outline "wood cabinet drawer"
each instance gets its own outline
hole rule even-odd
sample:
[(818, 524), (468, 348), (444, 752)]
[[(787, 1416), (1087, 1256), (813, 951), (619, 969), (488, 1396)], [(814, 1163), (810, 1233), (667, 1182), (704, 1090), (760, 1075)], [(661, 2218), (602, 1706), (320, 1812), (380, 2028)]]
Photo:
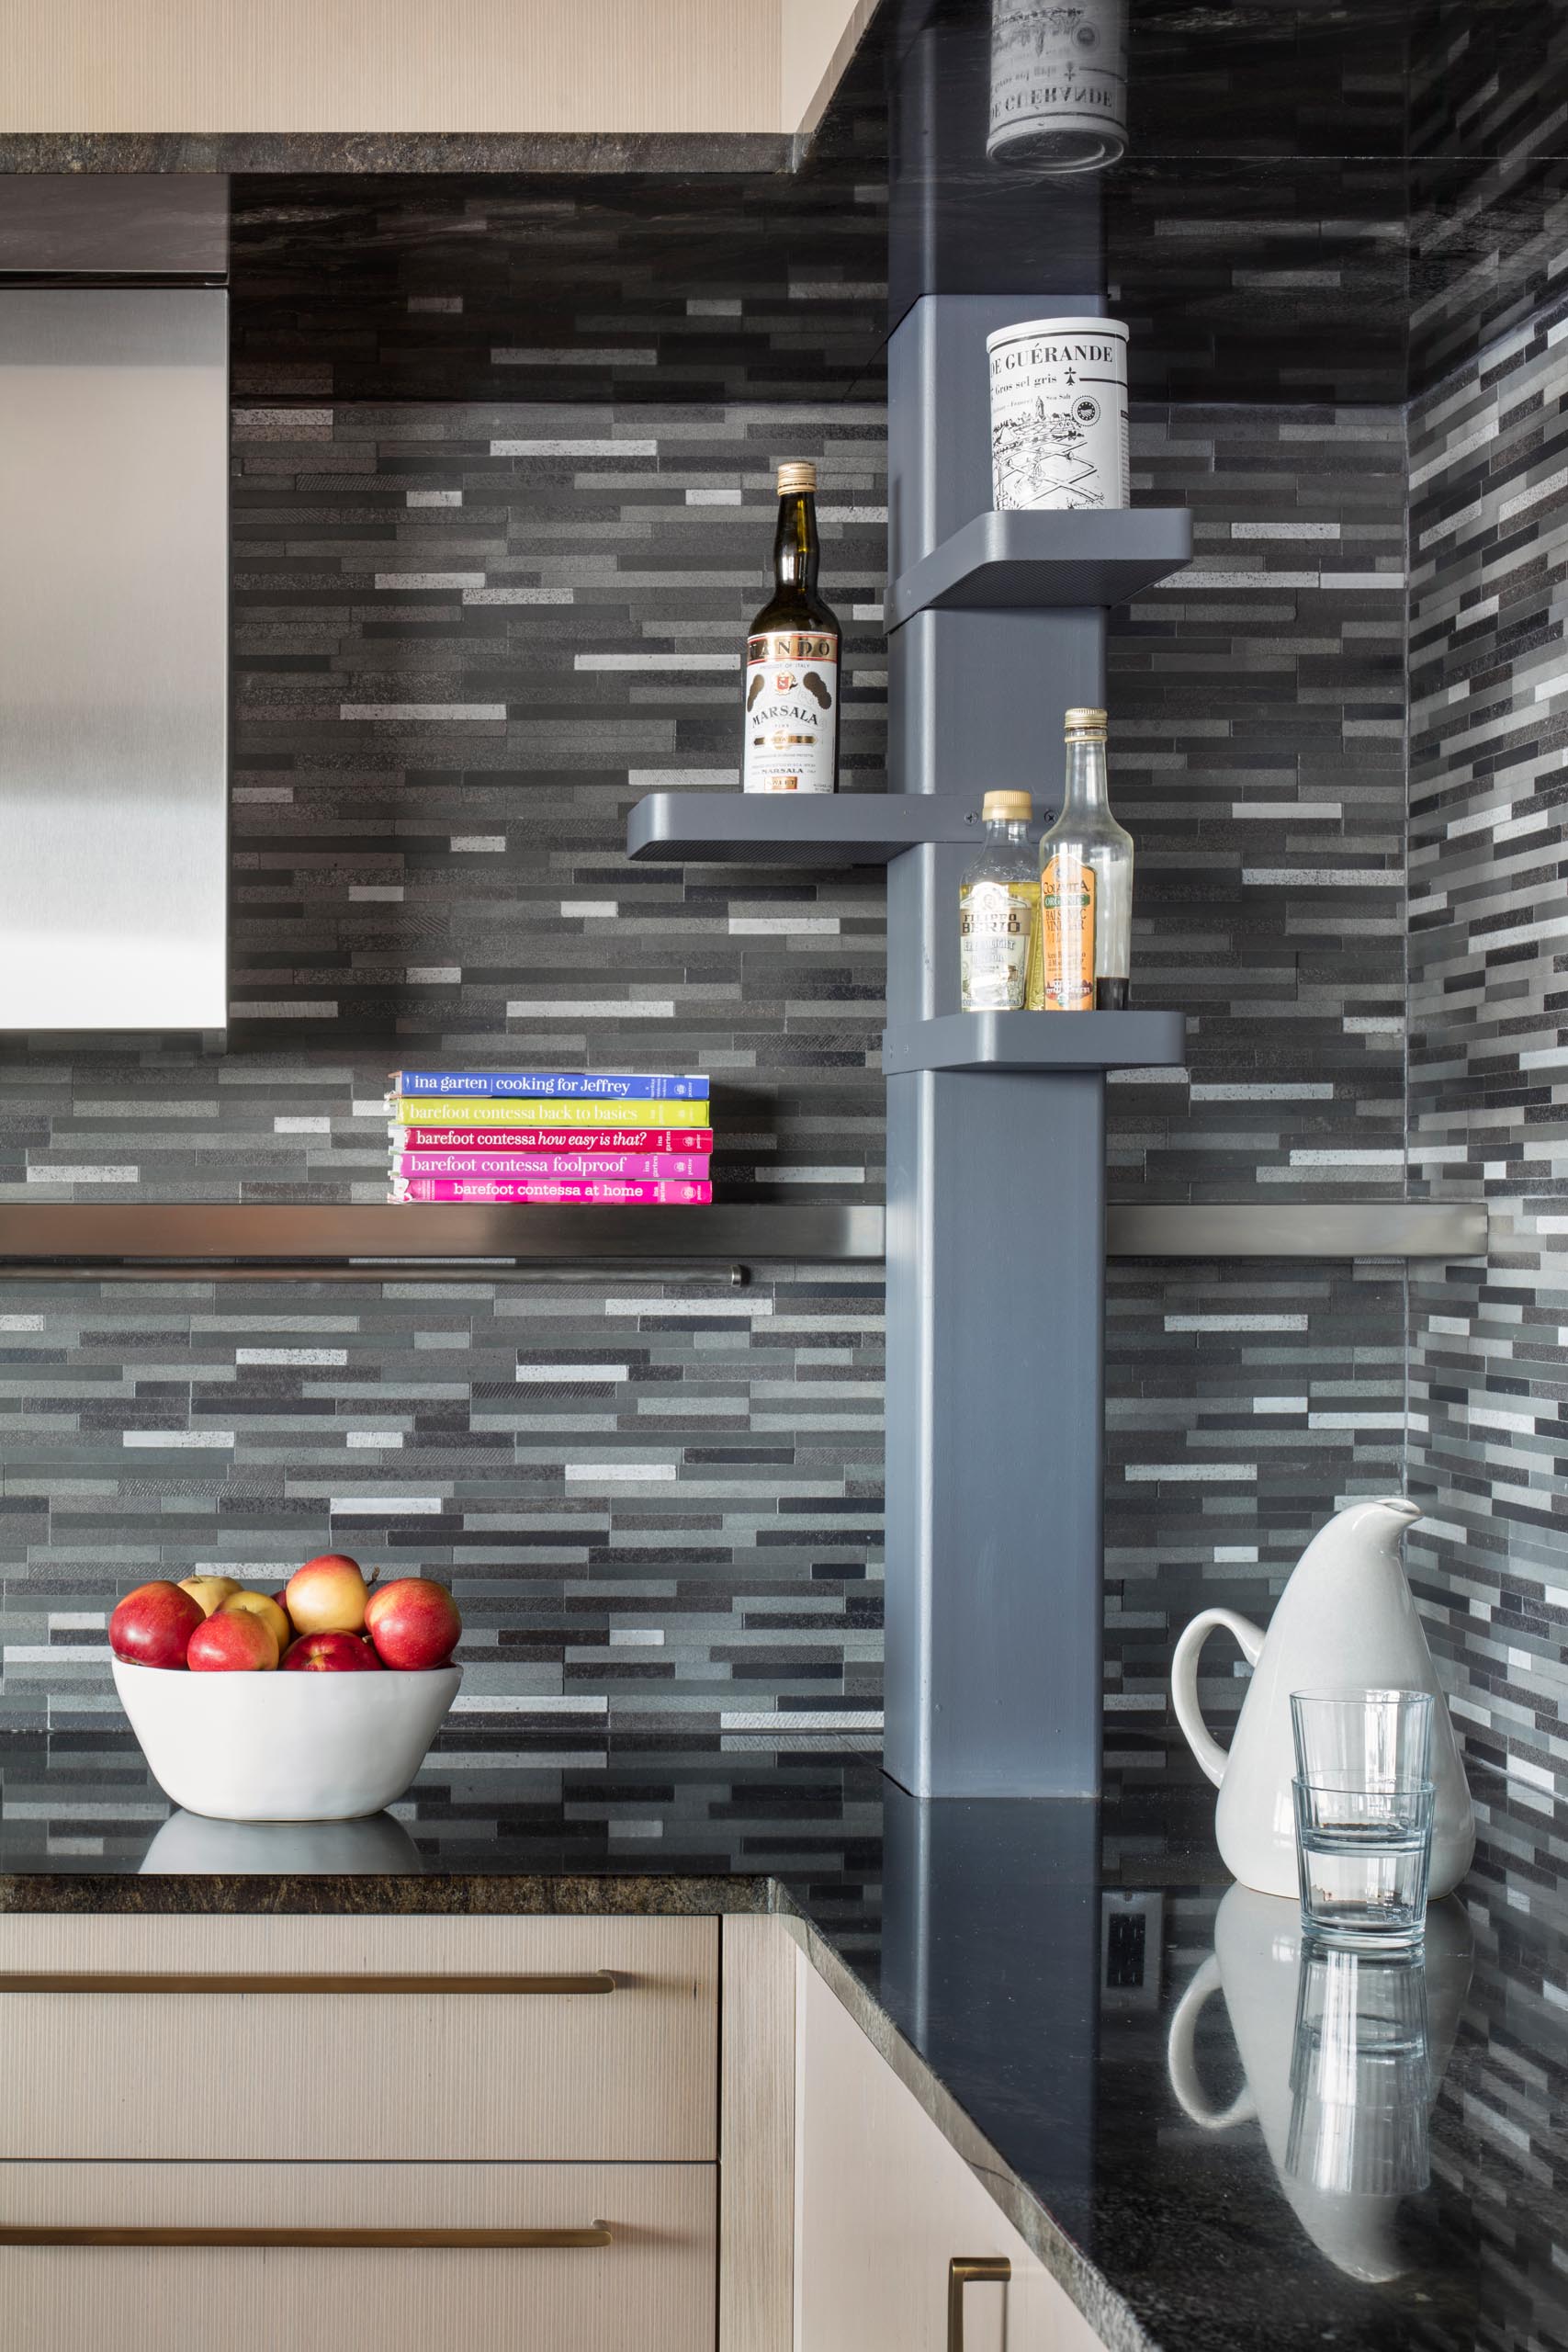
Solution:
[[(709, 2161), (716, 2155), (717, 1922), (710, 1919), (9, 1917), (0, 1917), (0, 2158)], [(294, 1989), (244, 1989), (277, 1978), (305, 1981)], [(107, 1988), (102, 1979), (153, 1979), (153, 1985)], [(456, 1989), (463, 1978), (508, 1989)]]
[[(0, 2305), (6, 2345), (44, 2352), (477, 2352), (479, 2346), (526, 2346), (555, 2352), (701, 2352), (714, 2344), (716, 2170), (706, 2165), (0, 2165)], [(602, 2221), (608, 2244), (491, 2245), (19, 2245), (4, 2241), (20, 2230), (479, 2231), (581, 2233)]]
[(1103, 2352), (1093, 2330), (966, 2163), (803, 1958), (797, 1958), (795, 2165), (796, 2218), (794, 2341), (798, 2352), (941, 2352), (954, 2341), (949, 2325), (950, 2265), (954, 2258), (1006, 2264), (1008, 2274), (963, 2289), (962, 2341), (970, 2352)]

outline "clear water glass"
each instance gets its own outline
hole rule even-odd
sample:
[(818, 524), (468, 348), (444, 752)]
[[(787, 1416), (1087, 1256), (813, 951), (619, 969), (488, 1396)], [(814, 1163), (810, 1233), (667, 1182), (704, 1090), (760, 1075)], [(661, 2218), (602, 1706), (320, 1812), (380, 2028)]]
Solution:
[(1305, 1931), (1330, 1945), (1416, 1950), (1424, 1937), (1432, 1838), (1433, 1785), (1429, 1781), (1404, 1787), (1367, 1787), (1345, 1774), (1322, 1774), (1311, 1781), (1298, 1775), (1293, 1783), (1302, 1912)]
[(1292, 1692), (1291, 1702), (1297, 1773), (1310, 1782), (1324, 1775), (1338, 1775), (1368, 1788), (1413, 1786), (1429, 1778), (1434, 1703), (1430, 1692), (1417, 1690), (1370, 1688), (1308, 1690)]

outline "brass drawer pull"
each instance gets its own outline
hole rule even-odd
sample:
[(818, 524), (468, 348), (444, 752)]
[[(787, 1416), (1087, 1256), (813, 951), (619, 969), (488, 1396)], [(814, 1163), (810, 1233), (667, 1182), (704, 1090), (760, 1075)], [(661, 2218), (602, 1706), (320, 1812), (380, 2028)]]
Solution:
[(344, 1973), (190, 1973), (99, 1972), (30, 1973), (0, 1973), (0, 1994), (460, 1994), (547, 1996), (608, 1995), (616, 1989), (616, 1977), (606, 1970), (578, 1973), (395, 1974)]
[(964, 2288), (971, 2283), (999, 2283), (1005, 2287), (1011, 2278), (1011, 2261), (1006, 2257), (955, 2257), (949, 2264), (947, 2316), (947, 2352), (964, 2352), (963, 2295)]
[(151, 2227), (95, 2225), (65, 2226), (23, 2226), (0, 2224), (0, 2245), (36, 2247), (117, 2247), (368, 2249), (447, 2248), (489, 2249), (605, 2247), (615, 2243), (610, 2226), (600, 2220), (586, 2227), (504, 2229)]

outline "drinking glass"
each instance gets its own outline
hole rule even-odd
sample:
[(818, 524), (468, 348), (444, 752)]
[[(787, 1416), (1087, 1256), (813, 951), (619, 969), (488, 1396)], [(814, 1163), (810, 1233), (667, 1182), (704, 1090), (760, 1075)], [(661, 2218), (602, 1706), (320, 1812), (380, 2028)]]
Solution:
[(1291, 1697), (1297, 1773), (1308, 1781), (1337, 1773), (1363, 1787), (1407, 1786), (1428, 1779), (1434, 1700), (1429, 1692), (1416, 1690), (1341, 1688), (1296, 1690)]
[(1301, 1902), (1305, 1929), (1326, 1944), (1346, 1948), (1419, 1949), (1424, 1934), (1433, 1819), (1433, 1785), (1427, 1775), (1433, 1701), (1427, 1691), (1370, 1690), (1294, 1692), (1292, 1706), (1298, 1770), (1293, 1783)]

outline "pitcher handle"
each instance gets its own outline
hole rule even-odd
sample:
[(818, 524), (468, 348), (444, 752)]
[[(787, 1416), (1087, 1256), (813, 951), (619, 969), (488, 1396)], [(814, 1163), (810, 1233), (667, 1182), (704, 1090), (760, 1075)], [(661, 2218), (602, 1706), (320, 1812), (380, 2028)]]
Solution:
[(1168, 2071), (1172, 2091), (1190, 2119), (1206, 2130), (1223, 2130), (1256, 2119), (1257, 2108), (1252, 2092), (1246, 2083), (1228, 2109), (1217, 2110), (1208, 2105), (1199, 2082), (1194, 2053), (1197, 2016), (1208, 1999), (1222, 1987), (1218, 1958), (1212, 1953), (1198, 1970), (1172, 2015), (1168, 2041)]
[(1181, 1634), (1176, 1645), (1171, 1667), (1172, 1701), (1177, 1720), (1201, 1769), (1215, 1786), (1223, 1781), (1228, 1760), (1227, 1752), (1212, 1737), (1202, 1718), (1198, 1699), (1197, 1679), (1199, 1655), (1209, 1632), (1217, 1626), (1230, 1630), (1251, 1668), (1257, 1666), (1266, 1639), (1262, 1629), (1237, 1614), (1224, 1609), (1209, 1609), (1195, 1617)]

